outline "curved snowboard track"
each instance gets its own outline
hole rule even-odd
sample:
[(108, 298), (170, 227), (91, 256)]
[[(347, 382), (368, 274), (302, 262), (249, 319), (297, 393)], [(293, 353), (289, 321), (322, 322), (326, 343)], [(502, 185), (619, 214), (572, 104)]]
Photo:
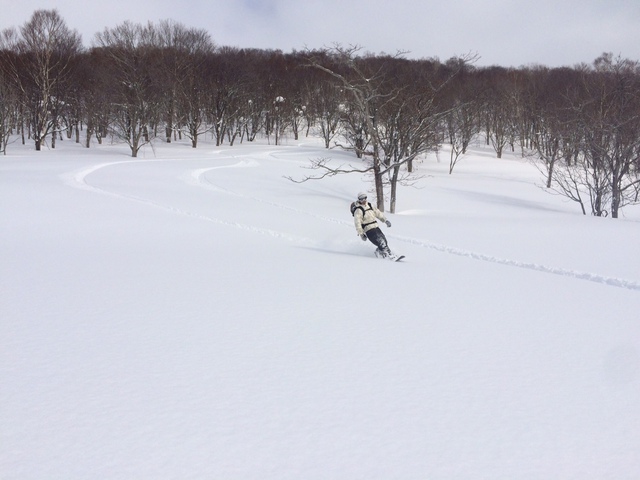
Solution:
[(582, 272), (554, 267), (538, 264), (522, 262), (487, 255), (447, 246), (432, 243), (406, 237), (402, 237), (392, 236), (394, 239), (418, 246), (435, 250), (441, 252), (487, 262), (526, 269), (552, 274), (569, 277), (626, 289), (640, 291), (640, 283), (633, 281), (599, 275), (600, 274)]
[(277, 238), (281, 238), (285, 240), (302, 244), (312, 243), (312, 239), (292, 235), (274, 230), (259, 228), (237, 222), (230, 222), (215, 218), (205, 215), (187, 211), (179, 208), (163, 205), (149, 199), (132, 195), (114, 192), (92, 185), (88, 182), (86, 177), (102, 168), (123, 164), (130, 164), (136, 162), (149, 162), (149, 160), (140, 160), (136, 161), (127, 161), (106, 163), (94, 166), (74, 173), (61, 176), (66, 184), (72, 187), (90, 191), (97, 193), (140, 203), (163, 210), (170, 213), (184, 216), (236, 228), (247, 231)]
[[(249, 162), (243, 161), (235, 165), (219, 166), (212, 167), (194, 170), (180, 177), (191, 185), (193, 185), (214, 191), (226, 193), (230, 195), (249, 199), (255, 202), (304, 215), (306, 217), (313, 217), (328, 222), (346, 225), (352, 225), (352, 222), (348, 222), (306, 211), (292, 207), (269, 201), (256, 197), (235, 192), (211, 182), (206, 175), (208, 172), (224, 168), (248, 167), (259, 166), (259, 162), (254, 160)], [(272, 151), (269, 155), (274, 155)]]
[[(99, 164), (73, 173), (66, 174), (61, 176), (64, 182), (69, 186), (136, 202), (148, 205), (175, 214), (236, 228), (250, 232), (277, 238), (301, 245), (312, 245), (316, 242), (307, 237), (295, 236), (287, 233), (255, 227), (235, 222), (229, 222), (177, 208), (160, 204), (146, 198), (114, 192), (91, 185), (87, 180), (88, 176), (105, 167), (142, 162), (149, 162), (149, 160), (129, 160)], [(628, 280), (600, 275), (595, 273), (583, 272), (501, 258), (412, 238), (393, 235), (388, 235), (394, 239), (411, 245), (434, 250), (440, 252), (496, 264), (514, 267), (583, 280), (595, 283), (636, 291), (640, 291), (640, 283)], [(324, 221), (348, 225), (352, 223), (307, 212), (283, 205), (238, 193), (213, 183), (206, 177), (206, 173), (225, 168), (242, 168), (258, 166), (259, 162), (253, 159), (248, 161), (242, 160), (235, 164), (203, 168), (189, 171), (180, 177), (186, 184), (220, 192), (230, 195), (249, 198), (263, 204), (294, 212), (313, 216)], [(234, 156), (226, 158), (239, 158), (243, 156)]]

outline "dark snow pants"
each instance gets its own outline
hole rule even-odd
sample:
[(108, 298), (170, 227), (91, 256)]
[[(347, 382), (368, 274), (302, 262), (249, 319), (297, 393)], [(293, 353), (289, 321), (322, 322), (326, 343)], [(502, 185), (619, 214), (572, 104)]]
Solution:
[(382, 231), (379, 227), (374, 227), (376, 228), (371, 229), (366, 232), (368, 239), (382, 251), (389, 251), (386, 237)]

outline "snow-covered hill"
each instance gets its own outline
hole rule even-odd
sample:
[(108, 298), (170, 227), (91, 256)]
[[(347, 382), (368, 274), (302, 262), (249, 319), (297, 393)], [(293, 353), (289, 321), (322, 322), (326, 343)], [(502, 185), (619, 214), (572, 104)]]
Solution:
[(394, 251), (407, 255), (404, 264), (375, 259), (372, 245), (357, 238), (348, 207), (358, 191), (369, 189), (368, 180), (352, 175), (298, 184), (283, 177), (305, 177), (310, 159), (331, 156), (337, 164), (353, 160), (349, 153), (324, 149), (314, 140), (280, 146), (242, 144), (232, 147), (157, 145), (131, 160), (124, 146), (83, 147), (63, 141), (54, 152), (11, 145), (0, 166), (0, 477), (7, 480), (80, 479), (367, 479), (510, 479), (640, 479), (640, 307), (640, 212), (630, 208), (620, 220), (583, 217), (576, 205), (542, 191), (537, 170), (517, 156), (499, 160), (477, 146), (448, 176), (448, 164), (431, 157), (418, 166), (423, 177), (415, 188), (402, 187), (391, 228), (383, 228)]

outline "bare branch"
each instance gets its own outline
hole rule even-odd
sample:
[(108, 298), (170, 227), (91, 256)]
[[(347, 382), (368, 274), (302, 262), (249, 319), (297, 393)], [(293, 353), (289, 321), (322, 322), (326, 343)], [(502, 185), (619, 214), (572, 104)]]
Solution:
[(343, 174), (360, 173), (364, 174), (373, 171), (374, 167), (360, 168), (349, 165), (345, 168), (343, 164), (337, 167), (331, 167), (327, 164), (332, 160), (329, 158), (323, 158), (311, 160), (311, 166), (303, 167), (309, 169), (319, 170), (323, 173), (316, 175), (309, 175), (300, 180), (297, 180), (289, 176), (283, 177), (295, 183), (303, 183), (310, 180), (318, 180)]

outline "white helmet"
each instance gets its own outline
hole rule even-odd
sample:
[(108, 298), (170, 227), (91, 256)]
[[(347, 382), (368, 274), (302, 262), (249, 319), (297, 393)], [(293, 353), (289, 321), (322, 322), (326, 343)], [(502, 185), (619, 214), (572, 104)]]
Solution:
[(357, 197), (358, 201), (362, 201), (367, 199), (367, 193), (361, 192), (359, 192)]

